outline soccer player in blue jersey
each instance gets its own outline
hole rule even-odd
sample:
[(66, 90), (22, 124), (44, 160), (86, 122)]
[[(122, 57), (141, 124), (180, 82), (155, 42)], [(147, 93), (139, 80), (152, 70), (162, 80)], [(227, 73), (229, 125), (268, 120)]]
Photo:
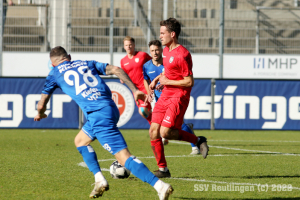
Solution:
[[(151, 40), (148, 45), (150, 50), (150, 53), (152, 57), (152, 60), (150, 60), (143, 65), (144, 84), (147, 91), (148, 95), (150, 95), (149, 84), (158, 76), (162, 73), (164, 72), (163, 60), (162, 53), (162, 45), (160, 41), (158, 40)], [(194, 134), (192, 129), (193, 125), (192, 124), (188, 124), (188, 125), (183, 122), (181, 129), (188, 132), (192, 134)], [(193, 155), (200, 154), (200, 151), (197, 146), (192, 143), (191, 142), (192, 150), (191, 154)], [(155, 90), (154, 92), (156, 103), (161, 94), (161, 90)], [(156, 85), (159, 85), (159, 81), (158, 84)]]
[(81, 60), (71, 61), (71, 57), (67, 53), (63, 47), (58, 46), (52, 49), (50, 53), (50, 59), (54, 68), (50, 72), (46, 79), (45, 85), (41, 95), (41, 99), (38, 104), (38, 113), (34, 119), (35, 122), (47, 117), (45, 113), (47, 104), (52, 94), (56, 88), (60, 88), (63, 92), (67, 94), (78, 104), (85, 114), (87, 121), (75, 138), (75, 145), (89, 169), (95, 175), (95, 186), (89, 197), (94, 199), (99, 197), (110, 188), (107, 181), (101, 172), (96, 153), (90, 144), (93, 140), (97, 139), (103, 147), (105, 149), (115, 156), (119, 163), (127, 168), (133, 174), (137, 177), (153, 186), (158, 193), (160, 200), (168, 199), (173, 190), (171, 185), (160, 180), (139, 160), (130, 153), (126, 143), (122, 135), (117, 127), (117, 123), (119, 119), (119, 112), (117, 107), (112, 98), (111, 91), (99, 75), (115, 75), (123, 81), (132, 91), (134, 95), (135, 101), (141, 100), (145, 100), (145, 94), (137, 89), (125, 72), (121, 68), (104, 63), (93, 61), (85, 61)]

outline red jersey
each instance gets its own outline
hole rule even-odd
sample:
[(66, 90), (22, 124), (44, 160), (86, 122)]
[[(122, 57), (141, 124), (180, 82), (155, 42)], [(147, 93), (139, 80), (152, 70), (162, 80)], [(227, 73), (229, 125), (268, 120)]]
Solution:
[[(169, 52), (169, 48), (165, 47), (163, 51), (163, 63), (165, 70), (165, 75), (168, 79), (173, 80), (181, 80), (185, 78), (183, 77), (189, 76), (193, 74), (192, 69), (193, 64), (192, 61), (191, 55), (187, 49), (181, 45), (170, 51)], [(189, 98), (192, 87), (186, 87), (174, 86), (166, 85), (163, 90), (161, 96), (166, 97), (185, 97)]]
[(127, 55), (122, 59), (121, 60), (121, 67), (128, 75), (132, 81), (138, 89), (146, 94), (148, 94), (147, 93), (144, 86), (143, 65), (152, 58), (146, 53), (144, 52), (139, 52), (139, 51), (132, 57), (134, 58), (129, 59)]

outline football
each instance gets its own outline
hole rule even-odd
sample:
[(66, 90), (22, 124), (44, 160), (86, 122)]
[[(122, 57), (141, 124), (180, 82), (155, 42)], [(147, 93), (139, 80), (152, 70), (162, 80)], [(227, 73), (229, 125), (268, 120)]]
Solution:
[(130, 176), (131, 172), (123, 166), (122, 166), (117, 160), (113, 162), (110, 167), (110, 173), (112, 177), (112, 178), (117, 179), (121, 179), (128, 178)]
[(168, 139), (162, 138), (162, 141), (163, 145), (168, 145), (169, 142)]

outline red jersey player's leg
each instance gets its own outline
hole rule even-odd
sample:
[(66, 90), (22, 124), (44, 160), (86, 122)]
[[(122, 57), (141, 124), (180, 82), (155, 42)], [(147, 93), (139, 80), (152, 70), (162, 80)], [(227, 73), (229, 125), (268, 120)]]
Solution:
[(160, 125), (165, 115), (165, 112), (167, 108), (165, 107), (158, 101), (156, 104), (152, 114), (152, 122), (149, 131), (151, 142), (151, 147), (155, 156), (159, 170), (154, 174), (158, 177), (162, 177), (161, 178), (165, 177), (169, 177), (171, 176), (169, 171), (167, 168), (167, 164), (164, 153), (164, 147), (161, 136), (160, 135)]
[(162, 130), (161, 135), (161, 136), (167, 139), (169, 139), (167, 135), (164, 135), (172, 129), (174, 129), (178, 131), (178, 140), (181, 140), (189, 142), (195, 144), (198, 142), (198, 137), (183, 130), (181, 130), (182, 123), (184, 116), (185, 113), (188, 106), (189, 101), (188, 99), (180, 98), (170, 98), (163, 101), (162, 102), (166, 105), (164, 106), (168, 108), (166, 112), (163, 120), (161, 124), (162, 127), (165, 127), (163, 132)]

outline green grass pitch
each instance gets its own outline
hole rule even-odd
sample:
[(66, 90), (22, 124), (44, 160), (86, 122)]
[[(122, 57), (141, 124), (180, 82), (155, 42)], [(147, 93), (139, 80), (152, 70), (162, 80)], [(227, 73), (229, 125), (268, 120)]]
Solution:
[[(247, 199), (300, 199), (300, 133), (296, 131), (221, 131), (195, 130), (196, 135), (202, 135), (207, 137), (210, 148), (209, 156), (205, 160), (200, 156), (190, 156), (191, 148), (189, 144), (183, 142), (171, 141), (165, 148), (165, 153), (167, 157), (168, 166), (173, 178), (163, 180), (174, 186), (174, 192), (169, 199), (208, 199), (234, 199), (238, 200)], [(78, 165), (84, 161), (76, 149), (73, 142), (78, 130), (39, 130), (1, 129), (0, 134), (0, 199), (31, 199), (37, 200), (54, 199), (87, 199), (94, 186), (90, 186), (94, 181), (92, 173), (86, 168)], [(99, 162), (104, 174), (110, 185), (110, 190), (104, 193), (102, 199), (158, 199), (156, 191), (149, 185), (141, 181), (132, 175), (128, 179), (120, 180), (112, 179), (107, 170), (115, 158), (102, 148), (97, 140), (91, 144), (97, 153)], [(151, 171), (157, 170), (156, 163), (150, 145), (148, 130), (121, 130), (126, 140), (131, 153), (145, 163)]]

